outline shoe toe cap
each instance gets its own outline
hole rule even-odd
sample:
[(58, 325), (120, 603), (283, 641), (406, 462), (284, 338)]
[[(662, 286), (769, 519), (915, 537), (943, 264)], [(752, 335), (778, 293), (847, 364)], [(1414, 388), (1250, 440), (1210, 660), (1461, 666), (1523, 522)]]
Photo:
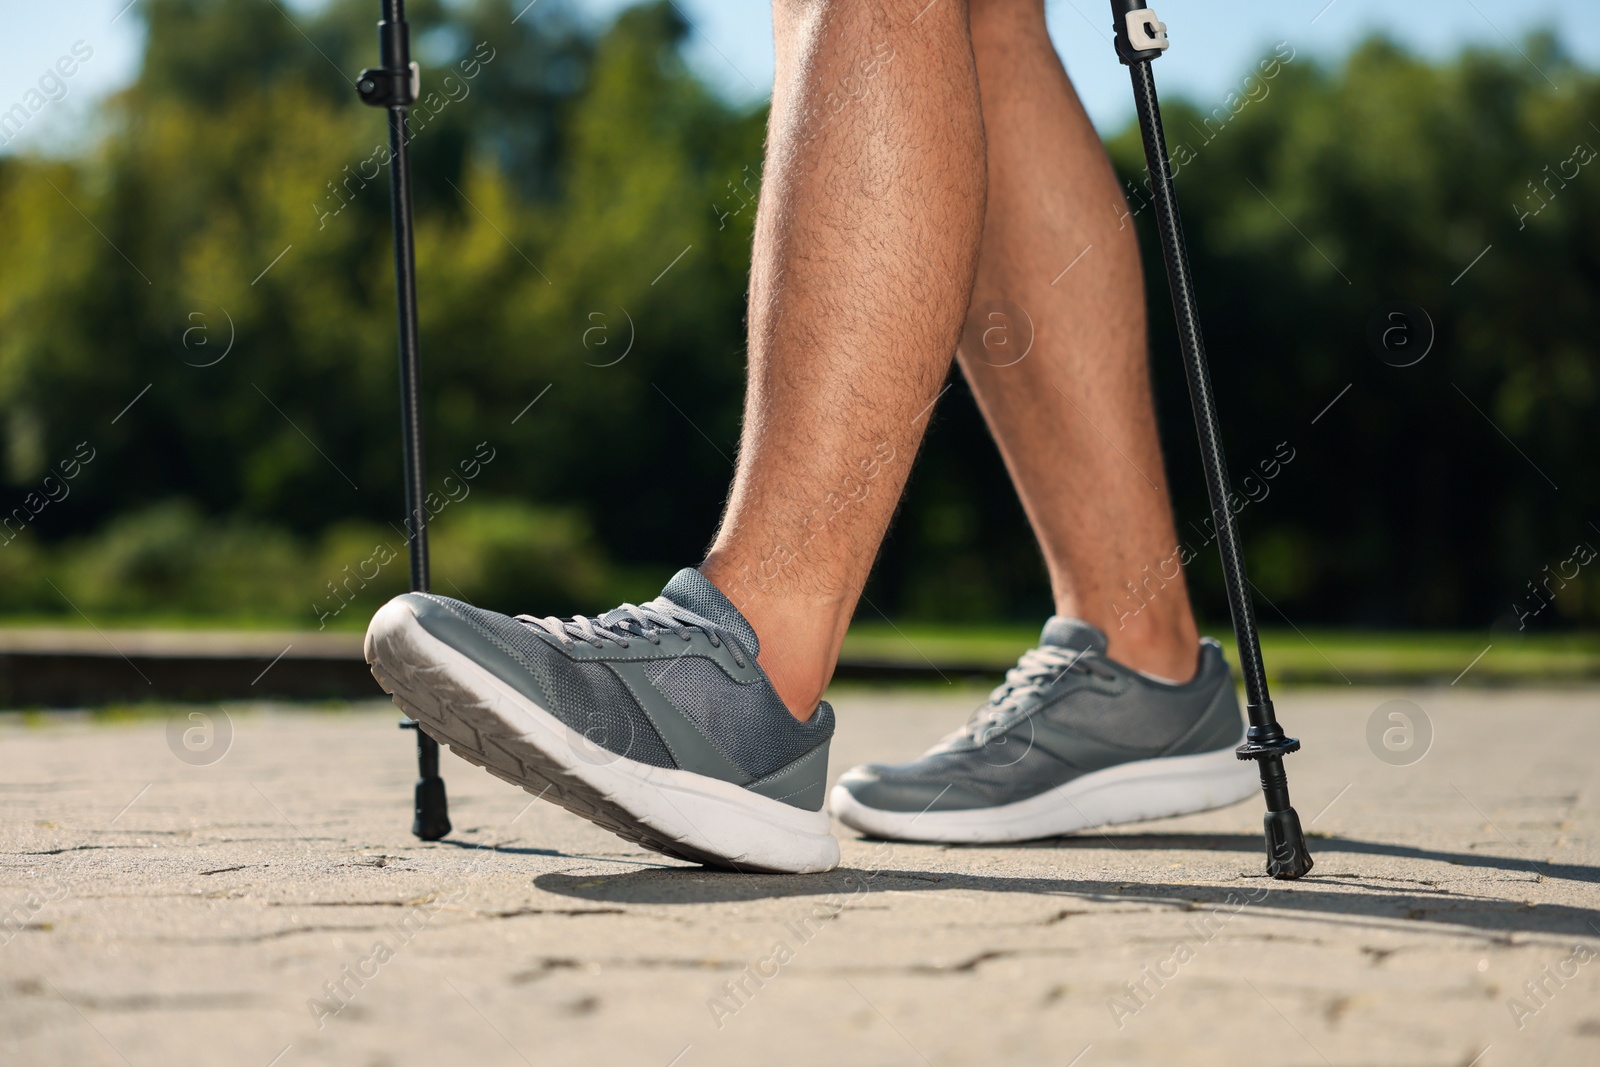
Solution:
[(380, 609), (369, 626), (365, 645), (368, 662), (372, 663), (385, 647), (404, 649), (406, 631), (418, 630), (487, 669), (520, 690), (541, 707), (552, 708), (548, 690), (559, 653), (512, 618), (446, 597), (412, 592), (395, 597)]

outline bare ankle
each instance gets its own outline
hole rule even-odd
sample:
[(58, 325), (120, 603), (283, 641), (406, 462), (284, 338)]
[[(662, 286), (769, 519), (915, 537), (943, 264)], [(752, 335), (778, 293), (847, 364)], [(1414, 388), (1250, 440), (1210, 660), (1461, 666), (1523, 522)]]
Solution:
[(724, 575), (720, 560), (708, 559), (700, 571), (724, 592), (754, 628), (761, 646), (758, 661), (788, 711), (802, 723), (812, 717), (832, 676), (848, 619), (841, 601), (826, 597), (800, 598), (784, 597), (756, 591), (747, 583), (741, 585)]
[(764, 648), (759, 660), (771, 683), (788, 710), (799, 722), (806, 722), (815, 713), (832, 672), (832, 663), (824, 670), (818, 670), (815, 666), (794, 664), (792, 658), (780, 655), (770, 655)]
[(1168, 620), (1153, 620), (1143, 625), (1130, 624), (1121, 629), (1109, 629), (1107, 654), (1119, 663), (1160, 679), (1181, 683), (1191, 680), (1199, 668), (1199, 635), (1192, 618), (1185, 612), (1182, 617)]

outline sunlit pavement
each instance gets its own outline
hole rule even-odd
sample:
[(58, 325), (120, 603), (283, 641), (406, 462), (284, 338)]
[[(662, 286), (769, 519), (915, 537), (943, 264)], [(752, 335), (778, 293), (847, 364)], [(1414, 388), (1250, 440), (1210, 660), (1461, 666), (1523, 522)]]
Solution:
[[(1600, 691), (1347, 690), (1279, 693), (1279, 716), (1306, 745), (1289, 763), (1297, 807), (1312, 831), (1317, 869), (1297, 884), (1264, 877), (1258, 801), (1210, 814), (1017, 847), (963, 848), (877, 843), (843, 835), (844, 866), (828, 876), (764, 877), (711, 872), (647, 854), (446, 754), (455, 832), (445, 843), (421, 844), (408, 835), (412, 736), (395, 730), (393, 709), (182, 708), (175, 719), (0, 718), (4, 808), (0, 848), (0, 1063), (137, 1065), (628, 1064), (1189, 1064), (1533, 1065), (1598, 1062), (1600, 1038), (1600, 820), (1595, 811)], [(839, 692), (834, 774), (861, 760), (906, 758), (952, 727), (976, 701), (972, 691)]]

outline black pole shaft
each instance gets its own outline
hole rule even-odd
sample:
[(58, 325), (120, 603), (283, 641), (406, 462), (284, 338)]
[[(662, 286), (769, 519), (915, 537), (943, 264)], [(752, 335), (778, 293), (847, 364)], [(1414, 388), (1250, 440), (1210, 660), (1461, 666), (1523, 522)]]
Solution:
[[(1213, 389), (1201, 332), (1193, 277), (1184, 239), (1151, 64), (1165, 46), (1164, 30), (1143, 40), (1134, 39), (1126, 21), (1117, 28), (1119, 54), (1129, 68), (1156, 210), (1158, 228), (1195, 420), (1241, 669), (1245, 684), (1249, 726), (1238, 756), (1257, 761), (1267, 812), (1264, 821), (1268, 874), (1289, 880), (1306, 874), (1313, 864), (1298, 817), (1291, 803), (1283, 757), (1299, 748), (1299, 741), (1285, 736), (1276, 719), (1269, 692), (1237, 525), (1229, 501), (1232, 496)], [(1130, 18), (1129, 12), (1145, 8), (1138, 0), (1112, 0), (1113, 19)]]
[(388, 112), (391, 159), (390, 172), (399, 330), (399, 350), (405, 490), (412, 592), (427, 592), (430, 586), (425, 501), (425, 461), (421, 409), (420, 357), (416, 297), (413, 222), (407, 141), (407, 113), (405, 107), (391, 107)]
[[(411, 102), (409, 40), (403, 0), (382, 0), (379, 33), (381, 69), (363, 74), (362, 88), (378, 84), (368, 79), (374, 72), (383, 78), (382, 97), (369, 101), (386, 106), (390, 149), (389, 169), (397, 301), (403, 456), (411, 587), (413, 592), (428, 592), (430, 583), (425, 501), (425, 453), (422, 427), (420, 357), (411, 179), (408, 151), (408, 110)], [(418, 780), (415, 787), (413, 833), (423, 840), (437, 840), (450, 832), (445, 785), (439, 775), (439, 744), (417, 727)]]
[(1241, 673), (1245, 683), (1250, 724), (1260, 726), (1275, 723), (1234, 513), (1227, 504), (1231, 493), (1215, 400), (1203, 343), (1193, 280), (1177, 205), (1150, 60), (1129, 64), (1148, 167), (1182, 354), (1201, 447), (1201, 455), (1235, 634)]

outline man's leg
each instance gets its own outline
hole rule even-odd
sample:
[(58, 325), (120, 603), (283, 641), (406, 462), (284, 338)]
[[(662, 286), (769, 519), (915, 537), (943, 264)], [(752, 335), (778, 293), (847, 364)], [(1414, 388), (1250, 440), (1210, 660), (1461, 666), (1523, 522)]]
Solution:
[[(1047, 35), (1042, 0), (973, 0), (971, 18), (987, 142), (988, 202), (978, 276), (960, 359), (1021, 497), (1046, 558), (1058, 613), (1085, 619), (1108, 633), (1110, 655), (1128, 665), (1173, 680), (1188, 680), (1195, 671), (1198, 638), (1180, 566), (1148, 379), (1142, 278), (1133, 224), (1103, 146), (1078, 100)], [(1030, 322), (1035, 336), (1026, 357), (1016, 361)]]
[(761, 663), (793, 715), (810, 716), (828, 681), (850, 618), (897, 501), (962, 329), (983, 227), (985, 177), (983, 131), (964, 0), (863, 3), (775, 0), (776, 73), (751, 275), (748, 391), (739, 461), (724, 521), (701, 571), (733, 601), (762, 639)]
[(989, 195), (977, 283), (960, 357), (1044, 549), (1059, 612), (969, 722), (915, 760), (853, 768), (831, 792), (830, 809), (843, 823), (877, 837), (970, 843), (1024, 840), (1213, 809), (1259, 794), (1255, 772), (1234, 755), (1245, 728), (1228, 667), (1218, 647), (1198, 642), (1179, 567), (1147, 377), (1140, 270), (1133, 235), (1112, 170), (1047, 38), (1040, 0), (972, 0), (972, 30), (987, 138)]
[(959, 337), (972, 286), (983, 222), (984, 148), (965, 0), (776, 0), (777, 73), (751, 280), (750, 380), (741, 455), (724, 523), (703, 570), (681, 569), (653, 601), (571, 619), (505, 616), (427, 593), (398, 596), (375, 615), (363, 646), (376, 678), (431, 735), (499, 775), (628, 839), (685, 859), (744, 870), (810, 872), (834, 868), (840, 851), (823, 803), (834, 712), (820, 697)]

